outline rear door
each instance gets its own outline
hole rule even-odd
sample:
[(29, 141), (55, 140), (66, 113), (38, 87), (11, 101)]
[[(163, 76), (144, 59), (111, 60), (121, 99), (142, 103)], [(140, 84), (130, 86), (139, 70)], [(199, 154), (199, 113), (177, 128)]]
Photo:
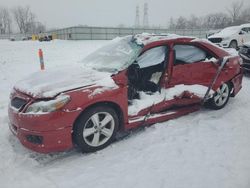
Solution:
[[(192, 93), (199, 88), (203, 88), (202, 91), (198, 91), (201, 96), (204, 89), (204, 92), (210, 84), (217, 71), (217, 66), (213, 63), (218, 60), (206, 50), (192, 43), (189, 44), (174, 44), (174, 48), (176, 56), (175, 60), (173, 63), (173, 69), (169, 84), (169, 87), (179, 86), (184, 85), (182, 93), (187, 90)], [(205, 96), (205, 91), (204, 93)]]

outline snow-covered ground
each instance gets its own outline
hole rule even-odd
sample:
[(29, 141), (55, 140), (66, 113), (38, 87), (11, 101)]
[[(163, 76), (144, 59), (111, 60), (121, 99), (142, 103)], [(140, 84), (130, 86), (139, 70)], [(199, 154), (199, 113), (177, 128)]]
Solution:
[(7, 115), (8, 97), (10, 90), (14, 83), (29, 74), (39, 70), (38, 49), (42, 48), (44, 52), (46, 69), (77, 63), (90, 52), (106, 43), (106, 41), (55, 41), (44, 43), (27, 41), (13, 42), (0, 40), (0, 170), (0, 188), (8, 187), (13, 188), (44, 187), (48, 188), (65, 187), (118, 188), (126, 188), (130, 187), (145, 188), (250, 188), (250, 78), (244, 77), (243, 88), (237, 97), (231, 99), (226, 107), (219, 111), (215, 111), (204, 109), (198, 112), (168, 122), (156, 124), (141, 131), (136, 131), (129, 136), (113, 144), (104, 150), (91, 154), (82, 154), (74, 150), (62, 153), (50, 155), (39, 154), (25, 149), (11, 133), (8, 128), (8, 119)]

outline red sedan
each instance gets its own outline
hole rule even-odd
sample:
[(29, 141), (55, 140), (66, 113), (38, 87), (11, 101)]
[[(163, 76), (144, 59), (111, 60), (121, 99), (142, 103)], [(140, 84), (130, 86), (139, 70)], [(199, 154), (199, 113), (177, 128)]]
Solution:
[(91, 152), (99, 150), (109, 145), (114, 139), (118, 131), (123, 131), (172, 119), (199, 110), (202, 105), (215, 109), (221, 109), (226, 105), (230, 97), (234, 97), (242, 87), (242, 71), (240, 67), (240, 58), (236, 56), (231, 56), (225, 51), (207, 41), (173, 35), (143, 35), (129, 36), (113, 40), (107, 45), (86, 57), (78, 67), (74, 66), (36, 73), (18, 82), (13, 89), (10, 98), (9, 112), (10, 128), (24, 146), (38, 152), (46, 153), (66, 150), (75, 146), (86, 152)]

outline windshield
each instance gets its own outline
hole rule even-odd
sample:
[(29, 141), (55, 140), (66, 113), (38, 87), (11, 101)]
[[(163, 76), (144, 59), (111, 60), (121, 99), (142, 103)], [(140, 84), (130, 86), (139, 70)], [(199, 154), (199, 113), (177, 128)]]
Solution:
[(229, 27), (224, 29), (219, 32), (220, 34), (225, 35), (230, 35), (235, 33), (239, 31), (240, 31), (240, 27), (236, 26), (232, 27)]
[(106, 72), (116, 72), (122, 70), (126, 68), (135, 61), (135, 60), (139, 54), (142, 48), (142, 47), (132, 41), (132, 36), (129, 36), (121, 38), (115, 39), (108, 44), (87, 56), (82, 62), (83, 62), (85, 66), (92, 68), (99, 71)]

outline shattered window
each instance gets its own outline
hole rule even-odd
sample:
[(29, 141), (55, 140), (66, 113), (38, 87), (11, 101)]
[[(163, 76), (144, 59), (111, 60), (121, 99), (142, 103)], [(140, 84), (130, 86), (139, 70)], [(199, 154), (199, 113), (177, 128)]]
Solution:
[(142, 54), (139, 58), (138, 56), (137, 63), (139, 64), (140, 68), (143, 68), (152, 66), (160, 64), (165, 61), (166, 47), (164, 46), (159, 46), (161, 47), (157, 47), (150, 49)]
[(194, 46), (188, 45), (175, 45), (174, 50), (175, 48), (176, 56), (176, 61), (178, 64), (178, 61), (184, 63), (192, 63), (196, 62), (203, 61), (205, 60), (207, 55), (205, 51), (201, 50), (201, 49)]
[(126, 37), (118, 38), (113, 40), (99, 49), (87, 56), (82, 62), (86, 67), (89, 67), (99, 71), (106, 72), (116, 72), (124, 69), (134, 62), (140, 52), (142, 47), (131, 41), (132, 36), (128, 36)]

